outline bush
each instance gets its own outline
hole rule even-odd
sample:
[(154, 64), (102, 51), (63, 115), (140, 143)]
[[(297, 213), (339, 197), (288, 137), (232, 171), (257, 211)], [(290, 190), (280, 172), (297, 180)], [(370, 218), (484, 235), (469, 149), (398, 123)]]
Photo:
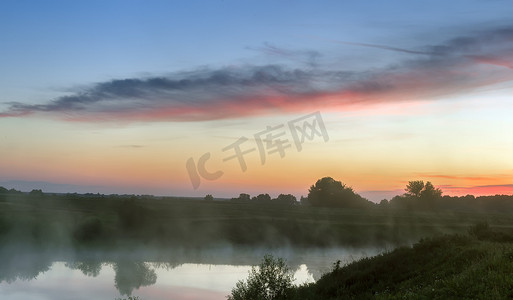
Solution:
[(228, 298), (230, 300), (271, 300), (288, 299), (287, 295), (293, 287), (292, 282), (294, 278), (291, 271), (286, 265), (282, 258), (275, 259), (270, 255), (266, 255), (258, 268), (253, 267), (246, 282), (242, 281), (237, 282), (236, 286)]
[(489, 233), (490, 228), (488, 222), (484, 221), (486, 222), (481, 222), (474, 225), (468, 229), (468, 231), (469, 235), (479, 238), (483, 237), (484, 234), (485, 236), (488, 231)]

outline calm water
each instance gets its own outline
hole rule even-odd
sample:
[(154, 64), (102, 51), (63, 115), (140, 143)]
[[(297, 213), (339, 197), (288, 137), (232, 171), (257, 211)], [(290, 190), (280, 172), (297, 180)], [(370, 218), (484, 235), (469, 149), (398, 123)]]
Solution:
[[(349, 248), (305, 249), (279, 248), (271, 251), (264, 249), (244, 249), (225, 247), (205, 250), (167, 250), (164, 254), (160, 251), (128, 251), (121, 253), (85, 253), (79, 254), (31, 253), (12, 255), (8, 258), (4, 256), (0, 262), (0, 299), (20, 300), (101, 299), (113, 299), (130, 295), (140, 296), (143, 300), (176, 299), (225, 299), (238, 280), (245, 279), (252, 265), (257, 265), (266, 253), (286, 259), (287, 263), (295, 273), (296, 284), (315, 281), (324, 273), (330, 269), (335, 261), (340, 260), (346, 263), (367, 256), (375, 255), (387, 249), (367, 248), (363, 249)], [(60, 260), (54, 257), (66, 258)]]

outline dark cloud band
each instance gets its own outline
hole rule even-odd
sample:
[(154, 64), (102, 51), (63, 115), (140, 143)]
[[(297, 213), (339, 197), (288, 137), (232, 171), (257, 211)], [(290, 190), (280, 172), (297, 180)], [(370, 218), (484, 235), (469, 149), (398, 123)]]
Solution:
[[(317, 105), (330, 106), (342, 108), (346, 105), (357, 103), (363, 104), (387, 101), (428, 100), (455, 93), (465, 93), (482, 86), (512, 80), (513, 38), (513, 28), (506, 27), (454, 38), (442, 44), (421, 47), (415, 51), (399, 47), (347, 42), (343, 43), (363, 47), (369, 47), (411, 54), (405, 60), (396, 62), (389, 67), (378, 70), (358, 71), (343, 70), (335, 71), (333, 65), (324, 69), (319, 66), (304, 68), (293, 68), (280, 65), (267, 65), (261, 66), (247, 65), (217, 69), (206, 68), (189, 72), (180, 72), (158, 77), (119, 79), (98, 83), (42, 104), (10, 103), (8, 109), (0, 113), (0, 117), (13, 117), (26, 116), (37, 113), (78, 121), (118, 120), (135, 121), (188, 121), (231, 118), (249, 115), (273, 113), (277, 111), (297, 111)], [(265, 51), (286, 55), (293, 53), (265, 44)]]

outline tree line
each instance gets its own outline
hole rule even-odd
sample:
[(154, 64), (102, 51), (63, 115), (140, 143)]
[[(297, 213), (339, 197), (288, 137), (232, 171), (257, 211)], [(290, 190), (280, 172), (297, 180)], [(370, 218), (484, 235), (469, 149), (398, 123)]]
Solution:
[(307, 197), (301, 197), (300, 201), (297, 201), (296, 197), (290, 194), (281, 194), (276, 198), (272, 199), (268, 194), (260, 194), (254, 197), (244, 193), (230, 200), (235, 202), (269, 204), (297, 205), (317, 207), (349, 208), (354, 209), (390, 209), (432, 211), (481, 211), (496, 212), (513, 211), (513, 195), (502, 195), (476, 196), (472, 195), (460, 196), (455, 196), (443, 195), (443, 191), (439, 188), (435, 187), (431, 182), (420, 180), (409, 181), (404, 190), (405, 191), (402, 195), (398, 195), (389, 200), (384, 199), (379, 203), (372, 202), (356, 193), (352, 188), (330, 177), (325, 177), (316, 181), (316, 183), (309, 188)]
[[(307, 197), (302, 197), (299, 201), (293, 194), (280, 194), (275, 199), (265, 192), (252, 197), (246, 193), (241, 193), (238, 197), (229, 199), (232, 202), (271, 205), (325, 207), (359, 209), (385, 209), (451, 211), (485, 211), (496, 212), (513, 211), (513, 195), (493, 195), (476, 197), (472, 195), (460, 196), (453, 196), (443, 195), (442, 190), (436, 187), (429, 181), (425, 182), (421, 180), (409, 181), (405, 188), (405, 194), (394, 196), (391, 200), (384, 199), (379, 203), (372, 202), (356, 193), (352, 188), (330, 177), (325, 177), (318, 180), (309, 188)], [(23, 193), (14, 189), (7, 189), (0, 186), (0, 202), (8, 195), (19, 195)], [(146, 195), (137, 196), (133, 195), (109, 195), (108, 198), (126, 198), (142, 200), (153, 197)], [(49, 195), (36, 188), (27, 194), (35, 199)], [(68, 198), (82, 198), (87, 196), (104, 197), (104, 195), (94, 194), (67, 194)], [(203, 198), (204, 201), (213, 201), (214, 197), (210, 193)]]

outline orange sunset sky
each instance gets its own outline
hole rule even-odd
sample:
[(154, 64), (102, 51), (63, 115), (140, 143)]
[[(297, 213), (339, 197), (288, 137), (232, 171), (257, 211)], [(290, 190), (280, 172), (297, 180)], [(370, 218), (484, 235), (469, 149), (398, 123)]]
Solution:
[[(322, 7), (314, 2), (255, 2), (191, 3), (153, 2), (151, 6), (138, 1), (105, 4), (93, 1), (89, 3), (34, 4), (33, 8), (11, 2), (0, 18), (0, 34), (3, 38), (0, 61), (0, 186), (28, 191), (38, 188), (48, 192), (132, 193), (157, 195), (234, 197), (241, 193), (258, 193), (307, 195), (309, 186), (321, 177), (330, 176), (345, 183), (370, 200), (377, 201), (402, 193), (409, 179), (430, 181), (449, 195), (513, 194), (513, 24), (509, 21), (513, 11), (501, 1), (486, 3), (478, 1), (424, 4), (398, 1), (364, 6), (355, 2), (328, 1)], [(307, 133), (298, 150), (290, 124), (294, 122)], [(240, 140), (246, 167), (243, 171), (232, 146)], [(210, 156), (203, 166), (211, 178), (198, 172), (200, 158), (208, 152)], [(298, 120), (308, 115), (317, 127), (302, 127)], [(196, 176), (186, 165), (190, 160), (196, 169)]]

